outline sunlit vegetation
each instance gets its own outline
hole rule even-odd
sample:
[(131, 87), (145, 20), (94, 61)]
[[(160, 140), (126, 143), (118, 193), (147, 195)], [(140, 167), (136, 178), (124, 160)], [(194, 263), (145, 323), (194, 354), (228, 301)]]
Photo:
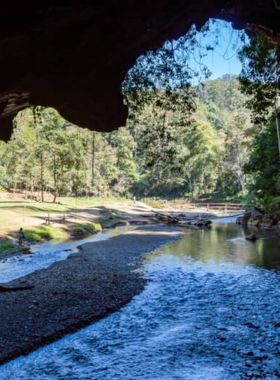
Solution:
[(24, 231), (25, 239), (28, 241), (38, 241), (48, 239), (55, 239), (53, 238), (61, 239), (65, 239), (69, 236), (68, 235), (63, 229), (54, 227), (52, 226), (38, 226), (30, 228), (29, 228)]
[(280, 218), (280, 152), (279, 109), (280, 81), (279, 52), (279, 46), (274, 44), (272, 40), (264, 35), (256, 35), (244, 46), (239, 55), (243, 63), (243, 69), (240, 78), (241, 88), (243, 93), (250, 97), (246, 104), (251, 111), (257, 133), (255, 135), (248, 162), (244, 167), (244, 171), (249, 177), (247, 188), (251, 196), (255, 202), (259, 202), (267, 211), (273, 211), (279, 220)]
[(86, 222), (88, 223), (81, 223), (72, 225), (70, 229), (71, 231), (71, 235), (74, 237), (79, 237), (88, 235), (103, 231), (102, 230), (102, 227), (100, 223), (92, 223)]
[[(238, 89), (237, 77), (226, 76), (220, 79), (208, 81), (202, 86), (195, 87), (196, 95), (196, 111), (190, 121), (185, 114), (183, 104), (168, 110), (157, 107), (157, 103), (146, 105), (138, 115), (128, 122), (128, 126), (109, 134), (93, 132), (71, 125), (61, 118), (55, 110), (47, 108), (40, 110), (39, 117), (35, 118), (31, 109), (21, 112), (16, 119), (16, 126), (11, 141), (2, 144), (0, 149), (3, 158), (1, 162), (0, 181), (2, 187), (11, 191), (27, 191), (42, 201), (46, 197), (45, 192), (52, 194), (52, 201), (57, 202), (61, 196), (69, 196), (69, 203), (63, 199), (63, 205), (44, 206), (45, 210), (65, 211), (65, 206), (75, 208), (80, 197), (104, 197), (113, 196), (120, 197), (167, 196), (191, 198), (198, 197), (205, 193), (212, 194), (218, 191), (225, 196), (244, 195), (246, 178), (242, 169), (247, 160), (253, 132), (249, 113), (244, 106), (244, 97)], [(95, 198), (83, 199), (83, 203), (92, 205)]]
[(0, 244), (0, 253), (5, 251), (10, 250), (15, 248), (15, 246), (12, 242), (8, 241), (1, 241)]

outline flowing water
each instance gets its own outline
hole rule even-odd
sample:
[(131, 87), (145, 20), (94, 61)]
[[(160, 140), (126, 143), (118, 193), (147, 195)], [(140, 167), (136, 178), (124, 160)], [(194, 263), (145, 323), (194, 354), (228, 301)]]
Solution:
[(271, 380), (280, 378), (280, 276), (278, 269), (280, 258), (280, 238), (265, 234), (255, 243), (245, 240), (244, 236), (251, 232), (233, 224), (215, 223), (211, 230), (185, 230), (183, 239), (157, 250), (146, 257), (144, 267), (144, 274), (149, 280), (145, 290), (120, 311), (78, 332), (22, 358), (15, 360), (0, 368), (0, 379), (10, 380), (91, 379), (154, 379), (166, 380), (173, 379), (207, 380), (212, 379), (267, 379)]
[(92, 235), (80, 240), (65, 240), (55, 239), (40, 244), (32, 245), (30, 254), (21, 254), (20, 256), (16, 256), (0, 261), (0, 283), (5, 283), (33, 272), (40, 269), (46, 268), (58, 261), (64, 260), (71, 254), (78, 252), (78, 246), (79, 246), (85, 243), (104, 240), (117, 235), (122, 234), (136, 228), (136, 226), (121, 226), (113, 229), (109, 229), (97, 234)]

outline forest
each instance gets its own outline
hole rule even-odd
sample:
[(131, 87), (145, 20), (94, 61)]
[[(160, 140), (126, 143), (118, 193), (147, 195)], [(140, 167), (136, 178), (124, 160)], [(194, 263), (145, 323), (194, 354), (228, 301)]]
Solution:
[(243, 167), (248, 161), (249, 149), (254, 131), (250, 121), (250, 113), (244, 106), (244, 96), (240, 93), (238, 79), (227, 74), (223, 78), (206, 82), (204, 86), (196, 88), (197, 94), (197, 109), (190, 124), (184, 124), (184, 115), (180, 110), (166, 111), (148, 104), (138, 116), (136, 120), (130, 120), (127, 126), (111, 133), (104, 134), (89, 131), (68, 123), (54, 109), (46, 108), (28, 109), (18, 114), (14, 122), (15, 126), (13, 136), (8, 143), (1, 142), (1, 164), (0, 181), (2, 188), (15, 191), (24, 190), (43, 193), (45, 191), (52, 193), (54, 202), (57, 196), (66, 195), (86, 195), (107, 196), (113, 194), (123, 196), (166, 196), (194, 198), (206, 194), (213, 194), (218, 192), (223, 196), (238, 196), (246, 193), (246, 176), (243, 171)]
[[(187, 83), (171, 86), (169, 77), (157, 76), (155, 67), (163, 72), (162, 68), (154, 65), (158, 57), (146, 57), (145, 65), (141, 59), (129, 74), (122, 88), (131, 112), (126, 125), (111, 133), (100, 133), (81, 128), (66, 121), (53, 108), (33, 107), (20, 112), (14, 120), (14, 132), (9, 142), (0, 144), (0, 185), (3, 190), (14, 191), (28, 191), (38, 194), (38, 198), (43, 201), (45, 192), (52, 193), (54, 203), (58, 196), (70, 195), (81, 196), (108, 196), (113, 195), (138, 198), (149, 197), (184, 198), (188, 200), (201, 199), (236, 200), (246, 203), (258, 204), (275, 211), (279, 209), (280, 195), (280, 181), (277, 138), (275, 119), (274, 99), (278, 97), (277, 86), (271, 86), (275, 80), (273, 76), (275, 57), (275, 50), (263, 37), (257, 36), (243, 46), (239, 54), (244, 69), (239, 77), (228, 74), (214, 80), (207, 79), (207, 71), (205, 71), (205, 81), (191, 86)], [(147, 62), (152, 62), (153, 78), (146, 73), (149, 82), (139, 84), (139, 69), (143, 78), (148, 67)], [(160, 53), (162, 62), (164, 49), (169, 49), (167, 44)]]

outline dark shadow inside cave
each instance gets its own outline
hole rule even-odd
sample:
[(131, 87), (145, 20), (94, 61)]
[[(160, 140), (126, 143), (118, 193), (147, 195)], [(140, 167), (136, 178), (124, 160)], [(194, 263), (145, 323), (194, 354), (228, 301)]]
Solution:
[(128, 113), (121, 94), (121, 84), (127, 72), (133, 65), (138, 57), (146, 51), (159, 47), (167, 40), (176, 39), (185, 34), (194, 22), (199, 30), (209, 18), (214, 17), (235, 22), (236, 28), (258, 29), (270, 34), (276, 41), (279, 28), (277, 3), (273, 0), (266, 2), (249, 2), (217, 0), (213, 3), (207, 0), (193, 1), (180, 1), (171, 3), (167, 0), (137, 3), (124, 0), (120, 2), (113, 1), (91, 4), (86, 1), (75, 1), (68, 5), (60, 5), (49, 2), (43, 4), (15, 5), (5, 2), (2, 6), (0, 20), (1, 25), (0, 44), (1, 48), (0, 69), (0, 137), (7, 141), (12, 131), (12, 119), (18, 111), (30, 105), (38, 105), (55, 107), (61, 115), (73, 123), (99, 131), (109, 131), (125, 124)]

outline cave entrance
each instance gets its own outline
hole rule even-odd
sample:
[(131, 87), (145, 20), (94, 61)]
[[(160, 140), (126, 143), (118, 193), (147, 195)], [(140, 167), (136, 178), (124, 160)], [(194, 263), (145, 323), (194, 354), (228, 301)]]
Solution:
[(128, 128), (138, 143), (135, 156), (139, 159), (143, 181), (138, 184), (138, 196), (142, 192), (147, 196), (171, 197), (176, 196), (209, 201), (214, 197), (218, 199), (226, 194), (233, 197), (246, 191), (246, 177), (243, 168), (248, 159), (253, 136), (253, 126), (250, 112), (245, 105), (247, 98), (241, 93), (238, 77), (242, 68), (238, 53), (249, 40), (244, 30), (235, 30), (230, 23), (219, 20), (211, 20), (198, 32), (194, 25), (187, 34), (177, 40), (166, 42), (162, 48), (157, 51), (152, 51), (139, 58), (136, 64), (129, 72), (123, 84), (123, 93), (129, 108)]
[(45, 200), (45, 191), (54, 202), (67, 195), (78, 197), (91, 196), (159, 197), (178, 198), (195, 201), (229, 200), (238, 201), (248, 193), (248, 178), (244, 168), (249, 161), (254, 138), (261, 130), (252, 123), (251, 113), (246, 104), (251, 98), (240, 90), (238, 75), (241, 69), (238, 53), (251, 42), (243, 30), (234, 30), (231, 24), (224, 21), (212, 20), (198, 33), (193, 26), (185, 36), (173, 41), (167, 41), (161, 49), (149, 52), (138, 59), (136, 64), (128, 73), (122, 87), (124, 98), (130, 110), (126, 125), (111, 133), (102, 134), (79, 128), (63, 119), (54, 109), (37, 107), (21, 112), (14, 121), (15, 128), (11, 141), (0, 146), (3, 159), (0, 183), (4, 188), (37, 193), (37, 200)]

